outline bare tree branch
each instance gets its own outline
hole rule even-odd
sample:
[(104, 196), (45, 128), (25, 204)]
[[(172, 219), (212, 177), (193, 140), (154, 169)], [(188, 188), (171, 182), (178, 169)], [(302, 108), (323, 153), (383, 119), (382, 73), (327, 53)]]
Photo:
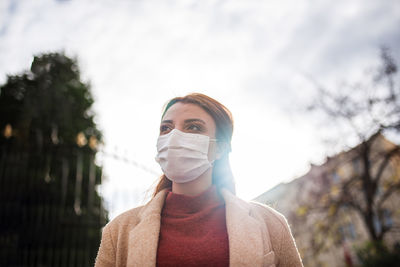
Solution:
[(375, 182), (378, 184), (381, 178), (383, 173), (387, 166), (390, 161), (390, 160), (394, 155), (398, 155), (398, 154), (400, 151), (400, 147), (398, 146), (397, 146), (391, 150), (385, 155), (384, 159), (380, 165), (377, 173), (375, 177)]
[[(360, 170), (356, 173), (348, 173), (340, 183), (332, 182), (328, 173), (321, 175), (319, 187), (310, 193), (311, 202), (307, 208), (309, 214), (318, 214), (319, 218), (327, 223), (324, 227), (324, 231), (329, 231), (336, 226), (342, 210), (346, 211), (347, 207), (360, 215), (370, 235), (371, 240), (382, 240), (385, 234), (394, 228), (385, 224), (383, 204), (393, 194), (400, 191), (400, 184), (393, 184), (381, 195), (378, 190), (386, 179), (386, 173), (392, 166), (392, 158), (400, 154), (400, 147), (396, 145), (392, 148), (381, 147), (381, 136), (388, 130), (400, 130), (400, 87), (397, 86), (398, 68), (388, 49), (381, 47), (381, 65), (374, 72), (370, 72), (363, 81), (352, 85), (342, 84), (335, 91), (327, 89), (312, 78), (310, 79), (317, 89), (318, 95), (307, 110), (316, 111), (325, 115), (329, 122), (333, 121), (337, 122), (336, 128), (343, 127), (353, 137), (358, 138), (359, 145), (348, 153), (349, 158), (327, 165), (327, 172), (332, 172), (337, 169), (348, 164), (352, 164), (352, 160), (360, 162)], [(336, 140), (341, 140), (344, 144), (348, 135), (338, 136)], [(381, 230), (375, 228), (376, 219), (382, 225)], [(331, 194), (330, 190), (334, 187), (336, 193)]]

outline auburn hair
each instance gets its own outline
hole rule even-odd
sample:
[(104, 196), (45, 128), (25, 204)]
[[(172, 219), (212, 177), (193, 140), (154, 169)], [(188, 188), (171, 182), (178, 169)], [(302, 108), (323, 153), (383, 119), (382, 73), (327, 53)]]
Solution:
[[(212, 176), (212, 182), (218, 189), (225, 188), (235, 194), (235, 186), (232, 173), (229, 162), (229, 153), (231, 150), (231, 142), (233, 130), (233, 120), (231, 112), (222, 104), (210, 97), (206, 95), (198, 93), (194, 93), (181, 97), (176, 97), (167, 102), (161, 118), (162, 119), (170, 107), (177, 103), (194, 104), (200, 107), (212, 117), (216, 126), (216, 134), (217, 142), (224, 142), (226, 149), (223, 154), (219, 159), (214, 161)], [(172, 182), (163, 174), (160, 178), (153, 193), (153, 197), (163, 189), (172, 187)]]

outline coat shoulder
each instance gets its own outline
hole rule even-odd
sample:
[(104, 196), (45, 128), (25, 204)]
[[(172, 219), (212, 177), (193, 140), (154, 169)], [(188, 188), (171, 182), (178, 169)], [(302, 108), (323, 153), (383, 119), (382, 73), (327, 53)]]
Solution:
[(270, 225), (272, 225), (276, 227), (281, 227), (286, 228), (288, 223), (284, 215), (267, 205), (258, 202), (252, 201), (248, 203), (252, 206), (252, 211), (255, 212), (264, 218), (265, 221)]
[(142, 219), (148, 217), (153, 214), (160, 214), (161, 210), (167, 190), (161, 190), (157, 195), (144, 205), (126, 211), (119, 215), (107, 224), (104, 229), (111, 231), (113, 233), (117, 232), (121, 233), (123, 231), (128, 231), (135, 227)]
[(138, 223), (139, 219), (139, 215), (144, 206), (138, 206), (140, 207), (133, 208), (129, 210), (124, 212), (116, 217), (108, 223), (106, 224), (105, 228), (107, 228), (112, 232), (114, 232), (127, 227), (136, 225)]

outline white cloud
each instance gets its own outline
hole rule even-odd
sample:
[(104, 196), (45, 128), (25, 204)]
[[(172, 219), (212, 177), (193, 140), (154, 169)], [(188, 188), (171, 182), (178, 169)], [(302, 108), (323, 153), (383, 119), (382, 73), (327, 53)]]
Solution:
[[(34, 53), (64, 49), (68, 55), (78, 56), (84, 78), (91, 81), (96, 101), (95, 106), (100, 126), (104, 131), (108, 150), (118, 146), (122, 151), (127, 150), (131, 158), (159, 171), (153, 159), (161, 107), (169, 98), (195, 91), (201, 91), (221, 101), (232, 110), (236, 122), (232, 158), (232, 164), (236, 173), (239, 195), (248, 200), (282, 180), (291, 179), (306, 169), (310, 160), (320, 160), (324, 149), (316, 140), (314, 127), (303, 117), (290, 115), (298, 113), (299, 105), (309, 100), (311, 84), (301, 75), (307, 72), (328, 85), (347, 75), (351, 78), (367, 64), (376, 60), (377, 46), (383, 41), (398, 50), (400, 39), (398, 31), (400, 12), (396, 1), (289, 1), (66, 1), (60, 2), (48, 0), (28, 1), (1, 1), (0, 9), (0, 83), (4, 82), (6, 73), (16, 73), (28, 67)], [(136, 168), (105, 160), (105, 167), (109, 180), (102, 190), (111, 199), (119, 192), (143, 192), (151, 183), (152, 176)], [(138, 205), (137, 199), (131, 197), (130, 205)], [(120, 206), (113, 209), (112, 217), (121, 210)]]

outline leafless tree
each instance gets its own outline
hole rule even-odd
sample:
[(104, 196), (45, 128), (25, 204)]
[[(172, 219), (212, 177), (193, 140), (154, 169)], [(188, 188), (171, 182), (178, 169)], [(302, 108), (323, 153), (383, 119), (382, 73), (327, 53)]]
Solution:
[(327, 160), (324, 166), (324, 171), (315, 181), (315, 185), (307, 194), (308, 201), (304, 200), (301, 210), (293, 213), (292, 220), (303, 220), (318, 213), (318, 218), (310, 228), (314, 231), (312, 235), (312, 244), (316, 250), (321, 249), (326, 240), (319, 238), (317, 232), (336, 235), (340, 218), (348, 210), (352, 210), (359, 215), (368, 232), (370, 241), (382, 241), (386, 233), (398, 227), (393, 221), (388, 222), (389, 212), (385, 207), (387, 201), (394, 196), (400, 198), (400, 146), (386, 141), (384, 137), (387, 133), (400, 134), (400, 91), (398, 69), (397, 65), (388, 48), (381, 48), (380, 65), (372, 71), (366, 72), (365, 78), (359, 83), (348, 85), (344, 84), (332, 91), (316, 83), (318, 95), (310, 106), (308, 110), (324, 115), (324, 117), (346, 133), (335, 136), (335, 140), (345, 144), (351, 139), (356, 142), (357, 146), (346, 152)]

